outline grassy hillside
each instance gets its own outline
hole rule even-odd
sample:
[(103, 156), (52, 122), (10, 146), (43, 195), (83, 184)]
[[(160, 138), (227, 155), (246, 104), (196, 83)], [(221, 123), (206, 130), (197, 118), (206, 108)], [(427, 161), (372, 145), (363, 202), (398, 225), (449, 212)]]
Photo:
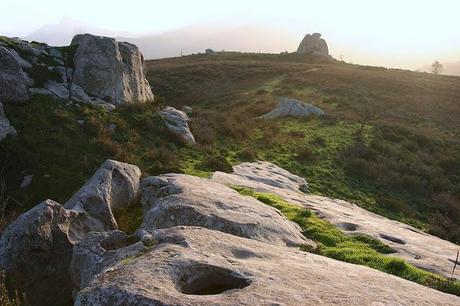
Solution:
[[(156, 103), (121, 107), (110, 114), (89, 106), (68, 106), (44, 97), (38, 97), (24, 105), (5, 105), (5, 111), (19, 133), (18, 137), (0, 142), (0, 173), (4, 186), (0, 201), (5, 208), (4, 222), (13, 214), (30, 207), (47, 198), (63, 203), (86, 181), (105, 159), (112, 158), (138, 165), (146, 176), (174, 171), (206, 176), (216, 170), (230, 171), (231, 164), (258, 159), (271, 161), (308, 179), (313, 193), (345, 199), (386, 216), (407, 222), (456, 242), (460, 242), (460, 141), (460, 78), (337, 63), (307, 56), (222, 53), (214, 55), (199, 55), (147, 62), (148, 78), (156, 94), (161, 97)], [(155, 112), (160, 104), (179, 106), (188, 105), (194, 108), (192, 130), (200, 145), (189, 148), (167, 131)], [(278, 97), (291, 97), (315, 104), (325, 110), (326, 117), (307, 120), (285, 119), (270, 121), (255, 119), (275, 107)], [(22, 176), (34, 174), (32, 185), (24, 189), (19, 188)], [(117, 124), (114, 132), (109, 128), (111, 124)]]

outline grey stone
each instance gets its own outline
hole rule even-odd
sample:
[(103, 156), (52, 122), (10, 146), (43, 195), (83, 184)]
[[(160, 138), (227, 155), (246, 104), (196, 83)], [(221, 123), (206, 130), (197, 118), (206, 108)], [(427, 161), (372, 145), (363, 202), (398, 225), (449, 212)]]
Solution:
[(297, 53), (304, 54), (310, 54), (318, 56), (329, 57), (329, 52), (327, 44), (325, 40), (321, 38), (321, 34), (317, 33), (313, 33), (312, 35), (308, 34), (306, 35), (300, 44), (298, 48)]
[(143, 66), (143, 57), (138, 48), (134, 45), (122, 42), (118, 42), (112, 38), (95, 36), (88, 34), (81, 34), (74, 37), (72, 41), (72, 45), (78, 45), (74, 60), (75, 68), (73, 78), (73, 82), (83, 88), (85, 92), (113, 104), (119, 104), (150, 101), (154, 99), (149, 85), (144, 75)]
[(307, 104), (297, 100), (293, 99), (281, 99), (276, 108), (270, 112), (260, 117), (266, 119), (271, 119), (285, 117), (289, 117), (306, 118), (313, 115), (320, 116), (324, 115), (324, 112), (320, 109), (310, 104)]
[(44, 88), (29, 88), (29, 91), (30, 95), (45, 95), (55, 97), (57, 96), (49, 90)]
[(73, 287), (68, 270), (72, 255), (73, 244), (80, 239), (87, 231), (84, 225), (80, 223), (76, 212), (66, 210), (59, 204), (51, 200), (46, 200), (32, 209), (22, 214), (12, 223), (7, 227), (0, 239), (0, 266), (7, 274), (12, 281), (15, 288), (20, 288), (26, 295), (31, 305), (65, 305), (71, 302), (71, 293)]
[(370, 268), (346, 263), (310, 253), (239, 237), (203, 228), (187, 227), (174, 227), (152, 233), (158, 243), (148, 249), (138, 242), (130, 245), (107, 243), (115, 246), (108, 250), (104, 246), (111, 235), (119, 236), (118, 240), (125, 240), (119, 233), (90, 234), (87, 239), (75, 247), (71, 266), (72, 278), (81, 289), (76, 297), (74, 306), (169, 305), (337, 305), (439, 305), (453, 306), (460, 304), (460, 298)]
[(33, 65), (25, 60), (13, 49), (8, 49), (15, 58), (18, 63), (19, 63), (22, 68), (26, 70), (32, 68)]
[(117, 229), (118, 226), (114, 216), (114, 211), (127, 208), (139, 199), (139, 181), (141, 174), (140, 169), (136, 166), (107, 159), (89, 181), (65, 204), (65, 208), (74, 210), (86, 216), (90, 228), (94, 231), (103, 231)]
[(45, 82), (44, 87), (46, 89), (53, 93), (58, 99), (68, 100), (69, 98), (69, 91), (65, 85), (61, 83), (54, 81), (49, 80)]
[(174, 133), (183, 139), (187, 143), (192, 144), (196, 144), (195, 139), (188, 125), (189, 118), (185, 112), (176, 109), (168, 106), (158, 113), (163, 117), (166, 127)]
[(190, 107), (188, 106), (184, 106), (183, 105), (182, 110), (185, 114), (190, 115), (193, 113), (193, 109)]
[(279, 211), (250, 197), (243, 196), (234, 190), (226, 186), (214, 183), (206, 179), (180, 174), (169, 174), (156, 177), (148, 177), (142, 181), (142, 204), (146, 211), (143, 224), (141, 228), (148, 231), (181, 225), (194, 226), (199, 226), (221, 231), (242, 237), (263, 241), (271, 244), (295, 246), (300, 244), (315, 246), (315, 243), (305, 238), (296, 224), (283, 217)]
[(29, 97), (28, 92), (28, 88), (27, 84), (28, 82), (20, 64), (13, 55), (8, 49), (4, 47), (0, 47), (0, 99), (4, 102), (18, 102), (27, 100)]
[(0, 141), (2, 140), (9, 135), (16, 136), (17, 134), (16, 130), (14, 128), (10, 123), (4, 112), (3, 105), (0, 100)]
[(20, 188), (26, 188), (30, 186), (32, 182), (34, 175), (27, 175), (25, 176), (24, 176), (22, 181), (20, 185)]

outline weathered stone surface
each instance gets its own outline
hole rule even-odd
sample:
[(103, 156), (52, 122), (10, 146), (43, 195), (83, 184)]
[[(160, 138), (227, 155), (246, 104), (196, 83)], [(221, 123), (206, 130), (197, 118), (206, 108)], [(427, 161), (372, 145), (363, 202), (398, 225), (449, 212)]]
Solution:
[(192, 144), (196, 144), (195, 139), (189, 128), (188, 123), (189, 119), (188, 115), (184, 112), (168, 106), (158, 113), (164, 118), (166, 127), (174, 133), (180, 137), (186, 142)]
[[(213, 175), (212, 180), (223, 184), (244, 186), (259, 191), (273, 193), (294, 204), (308, 208), (349, 234), (359, 233), (371, 236), (390, 246), (396, 253), (390, 255), (399, 257), (416, 266), (450, 278), (452, 271), (453, 263), (459, 247), (455, 244), (425, 233), (409, 225), (386, 218), (368, 211), (354, 204), (341, 200), (318, 196), (303, 194), (289, 188), (281, 188), (265, 181), (267, 173), (275, 166), (268, 163), (256, 163), (251, 166), (247, 164), (237, 166), (233, 175), (221, 172), (217, 172)], [(246, 173), (252, 169), (257, 169), (248, 180)], [(460, 271), (457, 270), (454, 276), (460, 280)], [(244, 173), (239, 168), (248, 169)], [(284, 180), (289, 181), (288, 176)]]
[[(443, 293), (379, 271), (361, 266), (348, 264), (313, 254), (243, 238), (203, 228), (183, 227), (176, 227), (154, 232), (154, 240), (158, 242), (149, 248), (139, 242), (131, 245), (108, 243), (113, 246), (107, 250), (104, 246), (106, 242), (95, 239), (91, 233), (88, 239), (75, 247), (72, 269), (73, 278), (82, 289), (76, 297), (75, 306), (101, 305), (99, 306), (137, 305), (341, 305), (459, 305), (460, 297)], [(95, 264), (105, 268), (93, 269)]]
[(88, 226), (94, 231), (103, 231), (117, 229), (117, 223), (113, 214), (114, 210), (127, 208), (132, 204), (139, 199), (139, 181), (141, 174), (140, 169), (136, 166), (107, 159), (89, 181), (65, 204), (65, 208), (74, 210), (86, 216)]
[(137, 47), (131, 44), (119, 42), (112, 38), (95, 36), (88, 34), (81, 34), (74, 37), (72, 41), (72, 45), (78, 45), (74, 60), (75, 70), (74, 68), (73, 82), (83, 88), (85, 92), (113, 104), (118, 104), (149, 101), (154, 99), (149, 85), (144, 75), (143, 66), (143, 57)]
[(24, 291), (29, 302), (33, 305), (64, 305), (70, 302), (73, 287), (68, 270), (71, 259), (73, 244), (87, 232), (87, 228), (79, 221), (76, 212), (66, 210), (59, 204), (50, 200), (46, 200), (32, 209), (19, 216), (17, 220), (10, 224), (4, 232), (0, 241), (0, 266), (8, 275), (20, 292)]
[(142, 228), (148, 230), (171, 227), (179, 225), (200, 226), (232, 234), (238, 236), (267, 242), (271, 244), (292, 246), (304, 244), (315, 245), (314, 243), (303, 236), (299, 227), (294, 223), (286, 219), (279, 211), (260, 202), (253, 198), (244, 196), (224, 185), (215, 183), (206, 179), (180, 174), (169, 174), (155, 177), (149, 177), (143, 180), (141, 185), (142, 191), (142, 204), (146, 212)]
[(65, 100), (69, 99), (69, 91), (65, 85), (64, 87), (64, 84), (56, 82), (57, 81), (46, 81), (44, 85), (44, 88), (48, 90), (55, 95), (58, 99), (62, 99)]
[(0, 101), (0, 141), (4, 139), (6, 136), (11, 135), (15, 136), (17, 133), (13, 126), (10, 123), (4, 112), (3, 105)]
[(24, 101), (28, 99), (28, 89), (27, 85), (28, 81), (23, 71), (21, 66), (18, 62), (15, 57), (7, 48), (0, 46), (0, 99), (4, 102), (15, 102)]
[(322, 56), (329, 57), (329, 52), (327, 44), (325, 40), (321, 38), (321, 34), (317, 33), (312, 33), (314, 34), (307, 34), (302, 41), (299, 46), (297, 52), (303, 54), (310, 54), (318, 56)]
[(20, 188), (26, 188), (30, 186), (32, 182), (34, 175), (27, 175), (25, 176), (24, 176), (22, 181), (20, 185)]
[(285, 117), (289, 117), (306, 118), (313, 115), (320, 116), (324, 115), (324, 112), (320, 109), (310, 104), (307, 104), (297, 100), (293, 99), (283, 99), (278, 103), (277, 107), (270, 112), (260, 117), (262, 118), (271, 119)]

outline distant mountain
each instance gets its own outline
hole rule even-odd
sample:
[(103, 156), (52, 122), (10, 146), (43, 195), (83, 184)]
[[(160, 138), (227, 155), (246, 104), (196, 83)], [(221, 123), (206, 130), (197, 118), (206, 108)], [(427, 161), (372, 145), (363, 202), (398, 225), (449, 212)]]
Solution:
[(126, 32), (118, 32), (96, 27), (86, 23), (68, 18), (63, 18), (59, 24), (47, 24), (28, 35), (21, 38), (28, 41), (34, 41), (45, 42), (50, 45), (57, 46), (69, 45), (74, 35), (82, 33), (91, 33), (97, 35), (117, 37), (115, 36), (130, 36), (130, 34)]
[(84, 33), (114, 37), (121, 41), (126, 41), (136, 44), (140, 49), (146, 59), (153, 59), (169, 57), (201, 52), (208, 48), (218, 51), (223, 50), (229, 51), (260, 52), (276, 53), (288, 50), (295, 51), (301, 38), (287, 31), (273, 27), (257, 25), (231, 26), (224, 26), (212, 24), (204, 24), (189, 26), (165, 33), (137, 36), (127, 33), (121, 33), (95, 27), (85, 23), (66, 18), (58, 24), (49, 24), (22, 38), (29, 41), (40, 41), (55, 46), (66, 45), (70, 44), (72, 37), (77, 34)]
[[(460, 61), (458, 62), (442, 63), (443, 67), (442, 72), (443, 75), (449, 75), (460, 76)], [(417, 70), (420, 71), (427, 72), (431, 72), (431, 65), (427, 65)]]

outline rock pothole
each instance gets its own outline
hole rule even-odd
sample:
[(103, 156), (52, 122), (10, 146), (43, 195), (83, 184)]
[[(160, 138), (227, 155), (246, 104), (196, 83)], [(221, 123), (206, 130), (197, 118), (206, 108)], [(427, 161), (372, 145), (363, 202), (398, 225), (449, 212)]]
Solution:
[(342, 223), (338, 223), (337, 226), (338, 227), (346, 231), (356, 231), (358, 229), (358, 225), (353, 223), (347, 222), (340, 222)]
[(405, 245), (406, 243), (405, 241), (399, 238), (385, 234), (380, 234), (379, 236), (384, 239), (398, 244)]
[(250, 285), (251, 281), (238, 273), (229, 269), (210, 265), (199, 264), (190, 266), (183, 271), (182, 272), (177, 282), (177, 290), (183, 294), (192, 295), (214, 295), (223, 293), (230, 290), (242, 289)]

